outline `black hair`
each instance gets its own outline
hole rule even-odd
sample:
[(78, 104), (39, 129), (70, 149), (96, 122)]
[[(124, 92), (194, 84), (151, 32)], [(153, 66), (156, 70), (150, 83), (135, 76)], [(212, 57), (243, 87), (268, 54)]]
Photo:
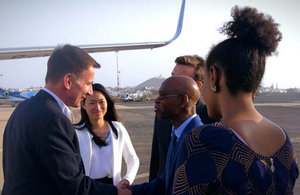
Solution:
[(275, 52), (279, 42), (282, 38), (282, 34), (278, 29), (279, 24), (275, 23), (273, 19), (270, 15), (266, 15), (256, 12), (258, 11), (254, 8), (247, 7), (239, 9), (236, 5), (232, 10), (233, 21), (227, 22), (220, 30), (221, 33), (227, 34), (229, 38), (212, 48), (208, 55), (206, 62), (207, 70), (212, 66), (223, 69), (226, 79), (226, 85), (231, 93), (235, 95), (238, 91), (249, 92), (256, 92), (264, 74), (265, 69), (266, 57), (273, 54)]
[[(107, 111), (104, 117), (104, 121), (105, 119), (109, 124), (111, 127), (113, 132), (116, 136), (118, 139), (118, 132), (114, 125), (113, 125), (112, 121), (120, 121), (116, 110), (115, 108), (113, 99), (112, 99), (107, 91), (104, 86), (98, 83), (94, 83), (93, 85), (92, 83), (93, 92), (96, 91), (101, 92), (104, 96), (107, 102)], [(94, 140), (97, 145), (105, 146), (107, 145), (106, 142), (99, 137), (94, 134), (92, 125), (90, 121), (87, 113), (85, 109), (81, 106), (80, 110), (81, 114), (81, 120), (76, 124), (74, 125), (81, 127), (77, 129), (80, 130), (84, 130), (82, 129), (87, 128), (90, 133), (94, 136)], [(85, 98), (84, 101), (85, 103)]]

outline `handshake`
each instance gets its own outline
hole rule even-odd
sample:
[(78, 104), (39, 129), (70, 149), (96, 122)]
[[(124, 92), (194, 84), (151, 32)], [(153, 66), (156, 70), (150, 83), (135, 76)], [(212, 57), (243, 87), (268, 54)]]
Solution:
[(132, 190), (130, 186), (128, 181), (126, 179), (122, 179), (116, 186), (118, 190), (118, 195), (132, 195)]

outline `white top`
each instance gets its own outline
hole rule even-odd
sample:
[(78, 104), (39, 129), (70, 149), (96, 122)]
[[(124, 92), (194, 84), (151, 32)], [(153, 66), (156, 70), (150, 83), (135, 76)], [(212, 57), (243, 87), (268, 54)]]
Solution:
[[(110, 135), (112, 143), (112, 156), (111, 160), (101, 158), (98, 166), (100, 169), (103, 165), (103, 163), (111, 162), (112, 173), (113, 183), (115, 185), (121, 180), (121, 176), (122, 156), (124, 157), (125, 162), (127, 166), (127, 172), (123, 178), (128, 180), (131, 185), (134, 180), (138, 170), (139, 166), (139, 160), (134, 149), (128, 133), (125, 128), (121, 123), (116, 121), (112, 121), (113, 125), (114, 125), (118, 132), (118, 139), (109, 126)], [(82, 130), (75, 129), (77, 134), (80, 148), (80, 152), (83, 162), (85, 170), (85, 174), (90, 177), (90, 173), (96, 171), (91, 167), (92, 161), (92, 156), (94, 148), (92, 146), (91, 135), (86, 128)]]
[[(107, 144), (107, 146), (99, 146), (92, 140), (91, 141), (92, 143), (92, 152), (91, 163), (91, 167), (89, 175), (91, 179), (97, 179), (107, 177), (111, 178), (113, 177), (112, 168), (111, 163), (112, 165), (112, 156), (113, 158), (112, 151), (112, 144), (111, 137), (110, 133), (108, 133), (108, 137), (105, 141)], [(93, 135), (90, 134), (91, 138), (92, 139)], [(103, 159), (107, 159), (104, 162)], [(101, 164), (101, 166), (98, 165)]]

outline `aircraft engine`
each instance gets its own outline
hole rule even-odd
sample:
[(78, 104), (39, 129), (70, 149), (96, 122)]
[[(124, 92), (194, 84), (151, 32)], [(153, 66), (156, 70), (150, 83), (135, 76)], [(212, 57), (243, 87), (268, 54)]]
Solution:
[(0, 93), (0, 97), (1, 96), (5, 98), (8, 98), (9, 96), (9, 92), (7, 91), (2, 92), (4, 93)]

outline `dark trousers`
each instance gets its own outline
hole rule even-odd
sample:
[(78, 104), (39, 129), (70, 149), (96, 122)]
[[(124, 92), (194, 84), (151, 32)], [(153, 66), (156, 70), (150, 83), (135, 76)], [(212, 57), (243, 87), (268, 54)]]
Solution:
[(112, 178), (104, 177), (105, 178), (95, 179), (95, 180), (99, 182), (101, 182), (107, 184), (113, 184), (113, 179)]

